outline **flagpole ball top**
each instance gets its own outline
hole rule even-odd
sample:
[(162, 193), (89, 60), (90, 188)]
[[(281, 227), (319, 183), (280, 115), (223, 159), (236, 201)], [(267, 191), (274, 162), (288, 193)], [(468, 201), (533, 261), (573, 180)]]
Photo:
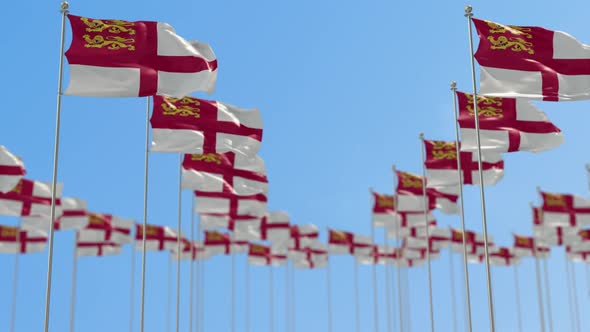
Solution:
[(456, 85), (457, 85), (456, 81), (451, 81), (450, 84), (451, 89), (454, 90), (456, 89)]
[(473, 9), (471, 5), (467, 5), (465, 8), (465, 16), (467, 17), (471, 17), (473, 15), (472, 12)]
[(423, 139), (424, 135), (424, 133), (422, 132), (419, 133), (419, 138), (422, 139)]
[(69, 7), (69, 3), (66, 1), (62, 1), (60, 5), (60, 12), (62, 12), (63, 13), (68, 11)]

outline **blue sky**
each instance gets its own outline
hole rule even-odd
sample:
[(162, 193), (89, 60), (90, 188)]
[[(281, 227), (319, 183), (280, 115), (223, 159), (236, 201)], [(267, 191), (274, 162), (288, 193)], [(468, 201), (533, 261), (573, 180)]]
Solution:
[[(427, 139), (454, 140), (452, 104), (449, 82), (456, 79), (459, 89), (471, 91), (467, 25), (463, 13), (464, 1), (411, 2), (407, 1), (212, 1), (103, 1), (97, 2), (71, 1), (71, 13), (82, 16), (134, 20), (156, 20), (170, 23), (181, 36), (211, 43), (219, 61), (219, 78), (213, 98), (245, 108), (259, 107), (265, 124), (261, 155), (266, 163), (270, 184), (269, 207), (288, 211), (294, 223), (315, 223), (323, 230), (328, 226), (369, 235), (370, 229), (370, 189), (392, 193), (391, 163), (409, 172), (421, 172), (419, 132), (424, 132)], [(64, 194), (86, 199), (91, 210), (142, 220), (145, 99), (65, 97), (63, 101), (59, 180), (65, 184)], [(24, 159), (30, 178), (51, 181), (60, 23), (58, 1), (12, 1), (4, 20), (7, 31), (0, 35), (4, 98), (0, 131), (0, 143)], [(505, 177), (497, 186), (486, 189), (489, 232), (500, 245), (512, 245), (512, 232), (531, 234), (530, 201), (538, 202), (535, 187), (589, 196), (584, 164), (590, 161), (585, 145), (590, 139), (588, 101), (571, 103), (536, 103), (565, 134), (565, 145), (543, 154), (522, 153), (507, 155)], [(78, 331), (128, 331), (131, 248), (127, 247), (119, 257), (84, 258), (79, 261), (76, 327)], [(568, 32), (582, 42), (590, 43), (587, 15), (590, 5), (585, 1), (517, 1), (473, 2), (475, 17), (516, 25), (535, 25)], [(17, 331), (40, 331), (43, 323), (46, 253), (21, 257), (18, 288)], [(176, 227), (178, 158), (175, 154), (150, 154), (149, 222)], [(325, 271), (296, 271), (297, 331), (326, 331)], [(230, 258), (216, 257), (206, 263), (205, 298), (206, 331), (229, 331)], [(66, 331), (68, 326), (73, 233), (56, 233), (51, 331)], [(148, 253), (146, 331), (165, 331), (168, 257), (164, 253)], [(334, 331), (354, 331), (353, 268), (351, 256), (332, 258), (332, 288), (334, 308)], [(517, 331), (512, 268), (492, 268), (497, 331)], [(549, 261), (554, 328), (561, 331), (570, 330), (563, 248), (554, 248)], [(432, 264), (436, 326), (438, 331), (452, 331), (448, 251)], [(251, 332), (267, 331), (268, 273), (266, 268), (251, 267)], [(425, 331), (429, 327), (426, 268), (409, 270), (412, 330)], [(538, 315), (533, 261), (525, 258), (519, 267), (524, 331), (538, 330)], [(470, 266), (474, 331), (484, 331), (488, 325), (484, 265)], [(1, 255), (0, 284), (4, 285), (0, 303), (0, 330), (8, 330), (13, 256)], [(360, 266), (362, 331), (373, 331), (371, 268)], [(481, 231), (478, 188), (465, 188), (466, 223), (469, 229)], [(284, 270), (275, 271), (276, 331), (284, 330)], [(244, 328), (244, 256), (237, 258), (237, 331)], [(578, 298), (582, 312), (590, 305), (584, 267), (576, 264)], [(460, 256), (454, 256), (459, 321), (463, 323), (462, 276)], [(183, 265), (182, 328), (187, 329), (188, 301), (188, 265)], [(379, 268), (380, 318), (385, 316), (384, 271)], [(183, 193), (183, 223), (188, 233), (190, 193)], [(459, 226), (459, 217), (436, 214), (440, 225)], [(590, 321), (582, 315), (582, 330), (590, 330)], [(0, 217), (1, 223), (16, 224), (16, 218)], [(386, 320), (381, 318), (380, 331), (386, 331)], [(139, 272), (134, 279), (139, 286)]]

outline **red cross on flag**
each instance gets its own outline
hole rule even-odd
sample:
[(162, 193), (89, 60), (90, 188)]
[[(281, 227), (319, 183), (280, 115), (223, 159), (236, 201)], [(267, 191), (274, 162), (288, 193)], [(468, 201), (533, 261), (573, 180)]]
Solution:
[[(485, 251), (484, 235), (471, 231), (466, 230), (465, 234), (466, 246), (468, 256), (469, 255), (483, 255)], [(459, 253), (463, 253), (463, 234), (461, 230), (451, 229), (451, 246), (452, 250)], [(488, 234), (488, 247), (490, 253), (496, 248), (493, 241), (492, 236)]]
[(188, 41), (177, 35), (174, 29), (165, 22), (139, 21), (131, 22), (119, 20), (94, 19), (68, 15), (72, 30), (72, 39), (71, 46), (65, 54), (69, 64), (70, 83), (65, 93), (69, 95), (113, 97), (135, 97), (159, 95), (182, 97), (196, 91), (213, 92), (217, 73), (217, 61), (209, 45), (196, 41)]
[[(85, 228), (88, 224), (89, 220), (85, 201), (75, 198), (63, 198), (61, 201), (62, 214), (57, 219), (54, 223), (54, 230), (80, 230)], [(26, 217), (21, 217), (21, 224), (23, 229), (36, 229), (47, 230), (49, 227), (50, 216), (33, 216), (35, 217), (28, 216)]]
[(204, 230), (225, 229), (230, 231), (234, 231), (238, 228), (240, 228), (239, 224), (245, 223), (248, 225), (258, 222), (261, 217), (255, 216), (237, 216), (233, 217), (228, 215), (216, 214), (201, 214), (200, 217), (201, 224), (201, 228)]
[(328, 252), (325, 244), (319, 242), (315, 242), (307, 247), (302, 248), (298, 250), (291, 250), (289, 253), (289, 257), (293, 262), (295, 268), (300, 269), (308, 269), (321, 268), (326, 266), (328, 262)]
[(357, 264), (369, 265), (380, 264), (380, 265), (392, 263), (395, 258), (395, 248), (376, 245), (374, 245), (371, 251), (367, 254), (360, 254), (355, 256)]
[(569, 239), (576, 237), (579, 230), (578, 228), (571, 227), (567, 227), (555, 226), (553, 227), (539, 226), (534, 228), (534, 237), (538, 241), (540, 245), (551, 246), (561, 246), (567, 244)]
[[(456, 142), (438, 141), (424, 140), (426, 155), (425, 163), (427, 182), (427, 186), (434, 188), (440, 187), (459, 186), (458, 170), (456, 148)], [(504, 174), (504, 162), (501, 155), (494, 152), (482, 152), (482, 168), (484, 181), (484, 185), (494, 185), (502, 179)], [(479, 170), (477, 154), (473, 152), (466, 152), (460, 151), (461, 165), (461, 175), (463, 179), (463, 184), (479, 185)]]
[(370, 254), (373, 247), (372, 241), (370, 237), (342, 231), (329, 230), (329, 249), (330, 253), (337, 254), (365, 255)]
[(0, 253), (32, 253), (44, 251), (47, 239), (47, 234), (43, 231), (35, 229), (31, 230), (25, 230), (21, 228), (9, 226), (0, 225)]
[(480, 65), (480, 94), (504, 97), (541, 99), (548, 101), (558, 101), (581, 100), (590, 99), (590, 46), (584, 45), (568, 34), (560, 31), (554, 31), (539, 27), (510, 26), (483, 20), (473, 19), (480, 41), (475, 57)]
[[(51, 212), (51, 183), (30, 180), (22, 178), (18, 183), (10, 192), (4, 193), (0, 193), (0, 215), (19, 216), (50, 216)], [(61, 196), (63, 185), (60, 183), (57, 184), (56, 205), (56, 216), (61, 215)]]
[(590, 251), (590, 230), (588, 229), (584, 229), (578, 231), (575, 237), (568, 239), (570, 241), (567, 241), (570, 246), (577, 251)]
[(196, 212), (204, 215), (205, 214), (221, 216), (227, 216), (230, 218), (239, 218), (243, 216), (262, 216), (266, 214), (267, 210), (267, 196), (263, 194), (250, 195), (246, 196), (241, 196), (231, 193), (213, 193), (200, 191), (196, 191)]
[(23, 162), (19, 158), (15, 156), (4, 146), (0, 145), (0, 193), (5, 193), (10, 191), (18, 184), (20, 180), (26, 173), (26, 171)]
[[(192, 261), (203, 260), (209, 258), (209, 254), (206, 249), (202, 242), (198, 241), (192, 242), (185, 238), (181, 238), (181, 250), (180, 259), (183, 260), (194, 260)], [(179, 256), (177, 253), (178, 246), (176, 244), (172, 250), (174, 260), (178, 260)]]
[(420, 176), (408, 172), (396, 171), (398, 182), (396, 193), (397, 193), (397, 211), (420, 212), (424, 211), (425, 198), (428, 210), (439, 209), (442, 213), (455, 214), (459, 213), (458, 204), (458, 195), (443, 192), (434, 188), (427, 188), (426, 198), (424, 197), (423, 188), (423, 183), (424, 179)]
[(221, 154), (186, 154), (182, 166), (183, 167), (182, 188), (198, 191), (220, 193), (233, 193), (237, 195), (244, 196), (260, 194), (266, 194), (268, 191), (268, 181), (263, 160), (259, 156), (250, 157), (241, 153), (228, 152)]
[(585, 250), (581, 251), (573, 250), (568, 247), (566, 250), (567, 258), (575, 262), (590, 263), (590, 251)]
[(281, 266), (287, 264), (287, 255), (286, 251), (259, 244), (252, 244), (252, 242), (249, 246), (248, 255), (248, 262), (253, 265), (277, 266)]
[(76, 246), (76, 253), (77, 257), (88, 256), (108, 256), (117, 255), (122, 252), (122, 248), (119, 244), (112, 242), (83, 242), (77, 241)]
[(396, 268), (397, 267), (418, 267), (424, 265), (426, 260), (424, 259), (418, 258), (414, 259), (408, 258), (400, 258), (395, 261)]
[[(417, 237), (421, 237), (425, 236), (424, 214), (420, 213), (421, 220), (412, 225), (408, 225), (404, 224), (387, 228), (387, 233), (389, 238), (393, 238), (402, 239), (409, 236)], [(437, 225), (437, 223), (432, 213), (428, 213), (428, 226), (433, 227)]]
[(231, 235), (226, 233), (222, 233), (217, 231), (204, 231), (204, 239), (203, 243), (209, 255), (229, 255), (229, 254), (246, 252), (248, 249), (248, 241), (234, 240)]
[(302, 225), (292, 225), (290, 228), (290, 242), (288, 246), (290, 250), (300, 250), (303, 248), (311, 246), (317, 242), (319, 237), (319, 231), (317, 226), (313, 224), (306, 224)]
[(541, 217), (541, 223), (545, 226), (551, 226), (574, 227), (586, 225), (590, 224), (590, 200), (577, 195), (556, 193), (552, 193), (540, 191), (542, 197), (543, 203), (541, 207), (542, 213), (535, 217)]
[(517, 266), (520, 262), (520, 257), (514, 253), (513, 248), (503, 247), (498, 247), (495, 251), (489, 254), (489, 261), (491, 265), (498, 266)]
[[(173, 250), (177, 247), (178, 233), (167, 226), (153, 225), (148, 224), (145, 228), (146, 246), (146, 250), (151, 251), (156, 251)], [(143, 250), (143, 244), (144, 228), (142, 224), (136, 224), (135, 240), (136, 244), (136, 250), (141, 251)]]
[(108, 214), (101, 214), (88, 212), (88, 225), (78, 233), (78, 242), (112, 242), (118, 244), (124, 244), (131, 243), (133, 239), (131, 235), (131, 230), (135, 224), (133, 220), (125, 219)]
[(249, 220), (248, 222), (242, 222), (236, 225), (236, 228), (234, 234), (236, 239), (248, 241), (270, 241), (273, 245), (275, 247), (287, 248), (291, 237), (290, 220), (289, 215), (283, 211), (273, 211), (262, 217), (263, 218)]
[[(514, 152), (519, 151), (540, 152), (555, 148), (563, 143), (564, 139), (560, 129), (555, 126), (542, 111), (538, 109), (528, 101), (523, 99), (492, 97), (481, 96), (477, 95), (477, 105), (479, 117), (481, 151), (492, 152)], [(459, 107), (459, 123), (461, 135), (461, 151), (477, 151), (477, 147), (473, 101), (473, 95), (456, 91)]]
[(514, 243), (513, 250), (516, 255), (521, 256), (529, 256), (541, 258), (547, 257), (551, 248), (542, 245), (536, 241), (534, 237), (525, 236), (513, 234), (514, 238)]
[(249, 110), (243, 109), (216, 101), (211, 101), (190, 97), (176, 98), (170, 97), (154, 96), (154, 105), (151, 119), (152, 133), (152, 151), (159, 152), (174, 152), (204, 154), (215, 153), (222, 153), (232, 151), (255, 157), (259, 149), (262, 138), (262, 120), (260, 112), (255, 109)]

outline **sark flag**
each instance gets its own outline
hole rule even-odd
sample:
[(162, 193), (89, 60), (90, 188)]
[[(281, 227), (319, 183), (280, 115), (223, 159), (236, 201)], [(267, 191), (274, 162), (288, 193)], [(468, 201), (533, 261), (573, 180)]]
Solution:
[(223, 153), (232, 151), (251, 156), (255, 156), (259, 149), (261, 143), (263, 131), (263, 125), (260, 112), (255, 109), (249, 110), (243, 109), (216, 101), (212, 101), (189, 97), (178, 98), (158, 96), (153, 96), (154, 105), (151, 119), (152, 135), (152, 145), (151, 150), (157, 152), (173, 152), (203, 154), (216, 153)]
[[(480, 138), (481, 149), (485, 152), (514, 152), (518, 151), (541, 152), (555, 148), (562, 144), (564, 140), (561, 130), (554, 125), (542, 111), (538, 109), (528, 101), (523, 99), (492, 97), (477, 95), (477, 107), (479, 116)], [(458, 120), (461, 134), (461, 151), (477, 151), (477, 145), (475, 125), (473, 95), (457, 91), (457, 95), (460, 115)]]
[(480, 65), (480, 93), (486, 95), (504, 97), (540, 99), (547, 101), (562, 101), (590, 99), (590, 46), (581, 43), (567, 33), (554, 31), (539, 27), (521, 26), (511, 26), (478, 19), (473, 19), (478, 34), (480, 39), (478, 48), (475, 54), (475, 58)]
[(251, 157), (240, 153), (228, 152), (221, 154), (186, 154), (182, 166), (182, 188), (197, 191), (219, 193), (231, 193), (242, 196), (261, 194), (266, 194), (268, 191), (268, 181), (263, 160), (257, 156)]
[(229, 255), (235, 253), (240, 253), (247, 252), (249, 243), (245, 241), (236, 240), (232, 238), (231, 234), (214, 231), (204, 231), (204, 239), (203, 243), (208, 254), (213, 255)]
[(319, 235), (319, 231), (317, 226), (313, 224), (305, 224), (303, 225), (291, 225), (290, 230), (290, 237), (289, 250), (299, 250), (303, 248), (308, 247), (318, 242)]
[(0, 253), (31, 253), (44, 251), (47, 240), (47, 235), (44, 231), (32, 229), (33, 230), (26, 230), (16, 227), (0, 225)]
[[(387, 237), (392, 238), (402, 239), (409, 236), (416, 237), (425, 236), (425, 227), (424, 214), (415, 213), (421, 216), (417, 223), (409, 225), (405, 224), (393, 226), (391, 227), (387, 227)], [(428, 226), (433, 227), (437, 225), (437, 223), (432, 213), (428, 213)]]
[(334, 254), (368, 255), (373, 249), (373, 244), (371, 238), (367, 236), (359, 235), (348, 232), (332, 230), (329, 230), (329, 251)]
[(121, 253), (122, 249), (121, 245), (113, 242), (108, 241), (104, 242), (99, 241), (97, 242), (81, 242), (79, 239), (76, 243), (76, 257), (91, 256), (108, 256), (117, 255)]
[(519, 235), (513, 234), (514, 238), (514, 244), (513, 249), (515, 254), (519, 256), (531, 256), (539, 258), (543, 258), (548, 257), (551, 248), (544, 246), (540, 245), (537, 240), (533, 237)]
[[(392, 231), (395, 231), (395, 229), (404, 228), (411, 226), (424, 225), (424, 216), (423, 212), (413, 212), (401, 211), (403, 212), (396, 211), (394, 204), (395, 200), (395, 196), (372, 192), (373, 200), (372, 219), (374, 227), (385, 227)], [(428, 221), (434, 221), (434, 216), (428, 211)]]
[(188, 41), (177, 35), (174, 29), (166, 23), (147, 21), (132, 21), (97, 19), (68, 15), (72, 30), (72, 39), (71, 46), (65, 54), (69, 64), (70, 83), (64, 94), (82, 96), (115, 97), (136, 97), (158, 95), (183, 97), (195, 91), (213, 92), (217, 74), (217, 60), (209, 45), (196, 41)]
[[(446, 187), (454, 187), (460, 185), (458, 174), (457, 156), (456, 149), (456, 142), (438, 141), (424, 140), (426, 155), (425, 163), (427, 182), (427, 186), (432, 188)], [(491, 152), (482, 152), (482, 169), (484, 185), (494, 185), (502, 179), (504, 174), (504, 161), (499, 153)], [(461, 175), (463, 180), (463, 184), (479, 185), (479, 173), (478, 156), (475, 152), (460, 151), (461, 169)], [(441, 188), (441, 192), (446, 190)]]
[[(61, 201), (62, 214), (58, 217), (54, 223), (54, 230), (81, 230), (88, 226), (89, 218), (85, 201), (75, 198), (63, 198)], [(45, 230), (49, 229), (49, 224), (50, 216), (29, 216), (21, 218), (21, 224), (23, 229), (38, 229)]]
[(118, 244), (124, 244), (131, 243), (133, 240), (131, 233), (132, 228), (135, 224), (133, 220), (125, 219), (109, 214), (90, 213), (89, 211), (88, 216), (89, 218), (87, 227), (78, 232), (78, 242), (112, 242)]
[[(18, 183), (10, 192), (4, 193), (0, 193), (0, 215), (17, 216), (51, 216), (51, 183), (46, 182), (34, 181), (22, 178)], [(61, 208), (61, 198), (63, 185), (59, 182), (57, 185), (55, 215), (58, 216), (62, 213)]]
[(271, 247), (259, 244), (255, 244), (251, 243), (249, 246), (248, 255), (248, 262), (253, 265), (277, 266), (281, 266), (287, 264), (287, 252), (284, 250), (278, 250)]
[(288, 246), (291, 235), (290, 220), (289, 215), (283, 211), (273, 211), (261, 218), (243, 222), (237, 224), (234, 233), (235, 239), (247, 241), (257, 241), (261, 240), (265, 241), (269, 241), (276, 247), (288, 248)]
[(19, 158), (15, 156), (4, 146), (0, 145), (0, 193), (5, 193), (11, 191), (19, 182), (26, 173), (26, 171), (23, 162)]
[(513, 248), (503, 247), (498, 247), (495, 251), (489, 254), (489, 261), (491, 265), (498, 266), (514, 266), (520, 264), (520, 257), (514, 253)]
[(374, 245), (372, 249), (369, 253), (365, 254), (360, 254), (355, 256), (357, 263), (367, 265), (388, 264), (392, 263), (395, 259), (395, 248), (376, 245)]
[(541, 207), (542, 213), (542, 225), (547, 226), (578, 227), (590, 224), (590, 200), (577, 195), (557, 193), (552, 193), (540, 191), (543, 202)]
[[(193, 261), (202, 260), (209, 258), (209, 254), (206, 250), (202, 242), (198, 241), (192, 242), (185, 238), (181, 238), (181, 249), (180, 260), (191, 260)], [(179, 256), (177, 252), (178, 248), (177, 243), (172, 250), (174, 260), (179, 260)]]
[[(217, 217), (226, 216), (235, 220), (246, 217), (260, 217), (265, 215), (267, 211), (267, 196), (263, 194), (250, 195), (246, 196), (241, 196), (231, 193), (215, 193), (200, 191), (195, 191), (196, 201), (196, 212), (203, 215), (206, 214), (217, 216)], [(228, 219), (227, 223), (231, 222)]]
[(434, 188), (427, 188), (425, 196), (423, 189), (423, 177), (408, 172), (396, 171), (398, 180), (397, 191), (397, 211), (424, 212), (424, 205), (426, 204), (427, 210), (431, 210), (438, 209), (442, 212), (448, 214), (455, 214), (459, 213), (458, 204), (458, 195), (443, 192)]
[(328, 261), (328, 252), (325, 244), (318, 242), (314, 242), (313, 244), (297, 250), (291, 250), (289, 253), (289, 257), (293, 262), (295, 268), (300, 269), (309, 269), (320, 268), (325, 267)]
[[(178, 233), (167, 226), (153, 225), (148, 224), (145, 228), (146, 246), (146, 251), (158, 251), (173, 250), (177, 247), (178, 237)], [(143, 244), (144, 228), (143, 224), (136, 224), (135, 240), (136, 244), (136, 251), (143, 251)]]

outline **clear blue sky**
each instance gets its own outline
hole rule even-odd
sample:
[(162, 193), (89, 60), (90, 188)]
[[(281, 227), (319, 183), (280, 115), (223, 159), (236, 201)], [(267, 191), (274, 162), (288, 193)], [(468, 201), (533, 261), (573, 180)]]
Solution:
[[(270, 181), (269, 208), (288, 210), (294, 223), (312, 223), (369, 235), (370, 207), (369, 186), (378, 191), (392, 193), (391, 163), (410, 172), (421, 172), (419, 132), (423, 131), (428, 139), (454, 139), (450, 80), (457, 80), (459, 89), (471, 91), (466, 18), (462, 17), (465, 1), (220, 1), (122, 1), (71, 1), (71, 13), (82, 16), (134, 20), (156, 20), (170, 23), (181, 36), (211, 43), (219, 62), (219, 78), (214, 98), (246, 108), (260, 107), (265, 126), (261, 155), (265, 160)], [(142, 211), (145, 99), (108, 99), (65, 97), (63, 103), (59, 180), (65, 183), (65, 195), (87, 199), (90, 209), (141, 220)], [(0, 143), (24, 159), (30, 178), (51, 181), (60, 22), (59, 1), (13, 1), (3, 9), (5, 33), (0, 34), (2, 89), (5, 93), (0, 124)], [(511, 232), (531, 234), (530, 201), (539, 201), (534, 187), (589, 196), (584, 164), (590, 160), (585, 144), (590, 140), (590, 102), (558, 103), (536, 103), (565, 132), (565, 145), (544, 154), (519, 153), (506, 156), (505, 179), (487, 191), (489, 231), (500, 245), (512, 245)], [(79, 262), (77, 331), (127, 331), (131, 249), (127, 246), (120, 257), (83, 258)], [(473, 2), (476, 17), (517, 25), (537, 25), (566, 32), (589, 44), (588, 1), (515, 1)], [(178, 157), (173, 154), (151, 154), (150, 163), (149, 222), (176, 227)], [(43, 323), (46, 252), (23, 257), (20, 264), (17, 331), (40, 331)], [(326, 331), (325, 271), (296, 271), (298, 331)], [(206, 331), (229, 331), (229, 257), (216, 257), (206, 263)], [(56, 233), (51, 331), (67, 331), (70, 293), (73, 233)], [(166, 331), (167, 255), (149, 252), (146, 317), (147, 331)], [(352, 257), (342, 257), (332, 259), (334, 318), (334, 332), (354, 331)], [(559, 331), (570, 330), (563, 248), (554, 248), (549, 261), (554, 328)], [(512, 269), (492, 268), (498, 331), (517, 331)], [(436, 325), (438, 331), (452, 331), (448, 252), (432, 264)], [(412, 331), (426, 331), (428, 323), (426, 268), (416, 268), (410, 272)], [(533, 261), (524, 259), (520, 269), (524, 331), (539, 330)], [(252, 330), (256, 332), (267, 331), (268, 279), (265, 268), (252, 267)], [(475, 331), (485, 331), (488, 324), (484, 266), (470, 267)], [(13, 264), (13, 256), (1, 255), (0, 260), (0, 330), (8, 330)], [(362, 331), (372, 331), (371, 273), (369, 267), (360, 267)], [(476, 188), (465, 189), (467, 227), (481, 232), (479, 196)], [(276, 331), (284, 330), (284, 274), (282, 269), (276, 270)], [(576, 265), (579, 306), (584, 313), (590, 304), (583, 266)], [(455, 255), (458, 318), (462, 323), (462, 277), (459, 256)], [(187, 329), (188, 297), (188, 266), (183, 264), (183, 330)], [(245, 257), (237, 257), (238, 304), (243, 303)], [(188, 233), (190, 193), (183, 193), (184, 231)], [(436, 214), (440, 225), (459, 226), (459, 217)], [(244, 306), (238, 305), (238, 331), (243, 331)], [(582, 330), (590, 330), (590, 319), (582, 314)], [(380, 296), (380, 317), (384, 316), (385, 295)], [(0, 217), (1, 223), (16, 224), (16, 218)], [(379, 270), (379, 290), (383, 294), (383, 269)], [(386, 331), (385, 319), (381, 320), (380, 331)], [(135, 279), (139, 288), (139, 272)]]

